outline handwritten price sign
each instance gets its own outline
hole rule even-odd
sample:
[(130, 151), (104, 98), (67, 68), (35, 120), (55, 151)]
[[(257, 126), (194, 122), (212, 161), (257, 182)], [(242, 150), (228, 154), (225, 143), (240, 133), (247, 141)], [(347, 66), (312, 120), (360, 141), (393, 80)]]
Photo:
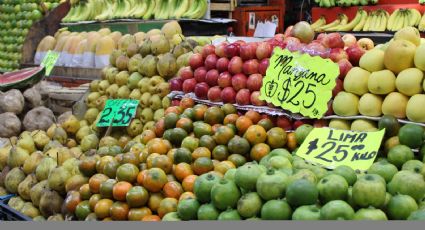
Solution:
[(288, 50), (283, 50), (279, 48), (275, 48), (274, 53), (270, 60), (270, 64), (264, 77), (260, 94), (260, 99), (281, 107), (294, 113), (300, 113), (304, 116), (312, 118), (321, 118), (328, 109), (327, 104), (332, 96), (332, 91), (336, 84), (336, 79), (339, 74), (339, 66), (329, 59), (324, 59), (317, 56), (313, 57), (307, 54), (301, 54), (297, 52), (293, 53)]
[(49, 50), (46, 55), (43, 59), (40, 65), (45, 67), (45, 76), (49, 76), (57, 61), (60, 55), (59, 53), (52, 51)]
[(376, 157), (384, 135), (385, 130), (374, 132), (360, 132), (340, 130), (325, 128), (315, 128), (310, 133), (306, 139), (297, 151), (297, 155), (311, 162), (323, 165), (324, 167), (332, 169), (340, 165), (346, 165), (356, 170), (365, 171), (372, 165)]
[(137, 100), (128, 100), (120, 99), (114, 100), (108, 99), (102, 112), (101, 117), (98, 123), (97, 122), (97, 127), (101, 127), (118, 126), (126, 126), (130, 123), (131, 119), (135, 117), (136, 112), (139, 101)]

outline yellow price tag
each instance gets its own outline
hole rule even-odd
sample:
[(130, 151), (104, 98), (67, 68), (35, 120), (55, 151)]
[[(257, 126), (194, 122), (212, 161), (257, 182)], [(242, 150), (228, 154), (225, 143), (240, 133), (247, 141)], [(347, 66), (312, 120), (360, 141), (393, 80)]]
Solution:
[(332, 91), (336, 84), (336, 79), (339, 74), (339, 66), (329, 59), (324, 59), (318, 56), (311, 56), (307, 54), (301, 54), (298, 52), (293, 53), (286, 49), (283, 50), (277, 47), (275, 49), (261, 87), (260, 94), (260, 99), (281, 107), (294, 113), (300, 113), (304, 116), (312, 118), (321, 118), (326, 112), (328, 108), (327, 104), (332, 96)]
[(346, 165), (356, 170), (365, 171), (372, 165), (376, 157), (382, 141), (386, 129), (374, 132), (361, 132), (341, 130), (326, 128), (314, 128), (297, 151), (296, 155), (301, 157), (310, 162), (318, 164), (330, 169), (334, 168), (341, 165)]

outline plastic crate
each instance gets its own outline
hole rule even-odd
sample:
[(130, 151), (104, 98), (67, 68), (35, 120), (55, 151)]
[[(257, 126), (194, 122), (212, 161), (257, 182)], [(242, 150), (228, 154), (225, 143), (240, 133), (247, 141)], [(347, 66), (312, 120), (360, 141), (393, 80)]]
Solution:
[(10, 195), (0, 196), (0, 221), (32, 221), (32, 219), (30, 217), (26, 216), (19, 212), (8, 206), (7, 203), (10, 199), (11, 198), (15, 196), (14, 194), (8, 194)]

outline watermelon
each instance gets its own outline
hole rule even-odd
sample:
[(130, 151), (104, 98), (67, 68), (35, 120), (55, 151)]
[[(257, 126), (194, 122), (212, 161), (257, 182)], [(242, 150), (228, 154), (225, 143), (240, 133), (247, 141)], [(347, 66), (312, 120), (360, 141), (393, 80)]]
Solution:
[(3, 91), (13, 88), (18, 89), (27, 87), (32, 85), (40, 81), (43, 77), (45, 72), (45, 68), (40, 66), (35, 67), (27, 68), (7, 73), (0, 75), (0, 90)]

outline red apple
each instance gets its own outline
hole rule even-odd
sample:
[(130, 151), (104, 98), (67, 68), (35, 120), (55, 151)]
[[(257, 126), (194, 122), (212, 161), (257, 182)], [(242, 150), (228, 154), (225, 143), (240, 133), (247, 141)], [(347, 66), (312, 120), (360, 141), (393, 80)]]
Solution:
[(209, 87), (207, 83), (203, 82), (196, 84), (194, 91), (195, 95), (200, 99), (207, 99), (208, 91), (209, 91)]
[(357, 41), (357, 43), (358, 45), (365, 50), (370, 50), (374, 48), (374, 42), (369, 38), (362, 38)]
[(218, 70), (214, 69), (212, 69), (207, 72), (205, 80), (208, 85), (212, 87), (212, 86), (216, 86), (217, 84), (218, 79), (219, 75), (219, 74)]
[(234, 42), (234, 43), (239, 45), (243, 45), (246, 44), (246, 41), (240, 39)]
[(232, 75), (228, 72), (224, 72), (220, 74), (217, 81), (219, 86), (222, 88), (229, 87), (233, 86), (232, 85)]
[(205, 60), (204, 64), (207, 70), (214, 69), (216, 68), (218, 58), (217, 55), (213, 54), (211, 54), (207, 56)]
[(203, 82), (205, 82), (205, 79), (207, 71), (205, 67), (202, 66), (202, 67), (197, 68), (194, 72), (194, 77), (198, 83)]
[(305, 124), (305, 122), (301, 120), (296, 120), (293, 124), (293, 129), (295, 130), (300, 126), (304, 124)]
[(281, 128), (285, 130), (286, 131), (287, 131), (292, 129), (292, 125), (290, 120), (285, 116), (279, 116), (277, 119), (276, 125)]
[(183, 81), (181, 78), (177, 77), (178, 78), (174, 78), (169, 81), (170, 86), (170, 90), (173, 91), (182, 91), (182, 87)]
[(284, 33), (284, 37), (290, 37), (292, 33), (293, 25), (292, 25), (288, 27), (287, 28)]
[(352, 65), (354, 66), (358, 66), (360, 58), (361, 58), (366, 51), (358, 45), (356, 44), (353, 45), (349, 47), (345, 50), (348, 55), (349, 58), (348, 58)]
[(285, 38), (285, 35), (280, 33), (278, 34), (277, 34), (273, 37), (275, 40), (283, 42)]
[(263, 42), (259, 44), (256, 50), (256, 56), (258, 60), (261, 60), (265, 58), (270, 58), (273, 50), (271, 45), (270, 44), (266, 42)]
[(224, 51), (224, 48), (229, 44), (226, 40), (225, 42), (223, 42), (219, 44), (215, 47), (215, 54), (220, 57), (225, 57), (226, 55)]
[(218, 86), (213, 86), (215, 87), (210, 88), (208, 92), (208, 96), (207, 94), (208, 100), (209, 100), (213, 102), (217, 102), (221, 101), (221, 93), (222, 91), (220, 87)]
[(223, 72), (224, 72), (228, 70), (229, 60), (227, 57), (222, 57), (217, 60), (216, 68), (220, 73)]
[(259, 91), (255, 91), (251, 93), (251, 95), (250, 100), (252, 105), (259, 106), (264, 106), (266, 105), (265, 101), (264, 101), (259, 98), (260, 97), (260, 93)]
[(325, 47), (318, 41), (315, 41), (309, 44), (305, 47), (305, 52), (312, 56), (322, 56), (320, 57), (325, 58), (329, 57), (329, 49)]
[(182, 67), (179, 71), (178, 75), (183, 81), (194, 77), (194, 75), (193, 71), (190, 66), (184, 66), (186, 67)]
[(194, 91), (196, 84), (197, 83), (195, 79), (193, 78), (189, 79), (188, 79), (184, 81), (182, 85), (182, 89), (184, 93), (189, 93)]
[(207, 44), (209, 45), (204, 46), (201, 53), (202, 53), (203, 58), (207, 58), (206, 57), (211, 54), (215, 54), (215, 46), (211, 44)]
[(261, 89), (262, 84), (262, 80), (263, 78), (261, 74), (253, 74), (248, 77), (247, 82), (246, 84), (248, 89), (251, 91), (257, 91)]
[(243, 64), (242, 69), (244, 74), (248, 75), (258, 73), (259, 63), (257, 59), (250, 59), (252, 60), (245, 61)]
[(266, 72), (269, 65), (269, 58), (265, 58), (259, 63), (259, 67), (258, 69), (260, 74), (264, 76), (266, 75)]
[(342, 38), (345, 47), (348, 47), (356, 43), (357, 41), (356, 37), (354, 35), (350, 34), (345, 34)]
[(237, 56), (235, 56), (229, 61), (228, 70), (231, 74), (237, 74), (242, 72), (242, 70), (243, 62), (241, 58)]
[(338, 33), (331, 33), (329, 34), (323, 38), (322, 42), (325, 47), (332, 48), (344, 48), (344, 42), (342, 39), (341, 35)]
[(324, 38), (328, 35), (325, 33), (321, 33), (317, 36), (316, 40), (320, 41), (320, 42), (324, 40)]
[(346, 59), (343, 59), (338, 62), (339, 68), (339, 73), (340, 71), (339, 78), (343, 80), (347, 74), (351, 69), (353, 67), (350, 61)]
[(236, 103), (240, 105), (246, 105), (250, 104), (250, 97), (251, 95), (249, 90), (247, 89), (242, 89), (238, 91), (236, 95)]
[(337, 78), (336, 81), (336, 85), (333, 90), (332, 93), (332, 97), (335, 97), (339, 92), (343, 91), (343, 81), (341, 79)]
[(332, 61), (337, 62), (338, 62), (343, 59), (348, 59), (348, 54), (345, 52), (343, 48), (332, 48), (329, 57)]
[(235, 103), (236, 94), (235, 90), (231, 87), (227, 87), (223, 89), (221, 93), (221, 98), (224, 104), (225, 103)]
[(171, 106), (180, 106), (180, 100), (178, 99), (173, 99), (171, 103)]
[(286, 49), (290, 50), (291, 52), (300, 51), (303, 46), (302, 44), (297, 38), (289, 37), (286, 42), (287, 42)]
[(189, 62), (190, 67), (194, 70), (204, 65), (204, 61), (202, 55), (203, 54), (197, 53), (194, 54), (190, 57)]
[(256, 58), (256, 54), (257, 44), (255, 43), (248, 43), (241, 45), (240, 50), (240, 57), (244, 60), (248, 60)]
[(224, 51), (225, 55), (229, 58), (236, 57), (234, 56), (239, 56), (240, 48), (240, 44), (236, 43), (232, 43), (230, 44), (226, 46), (225, 45)]
[(232, 77), (232, 87), (236, 90), (234, 91), (238, 91), (242, 89), (246, 88), (247, 78), (244, 74), (240, 73), (235, 75)]
[(328, 125), (328, 124), (327, 120), (323, 119), (318, 119), (320, 120), (314, 120), (313, 126), (316, 128), (318, 128), (327, 127)]

